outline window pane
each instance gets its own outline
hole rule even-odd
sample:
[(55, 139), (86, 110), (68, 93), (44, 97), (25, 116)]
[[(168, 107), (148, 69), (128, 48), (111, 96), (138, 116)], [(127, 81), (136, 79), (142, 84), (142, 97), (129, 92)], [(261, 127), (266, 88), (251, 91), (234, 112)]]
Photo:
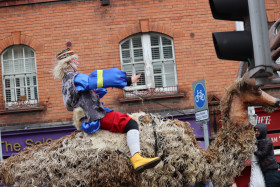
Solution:
[(23, 48), (18, 46), (14, 46), (16, 47), (13, 47), (14, 53), (14, 59), (22, 59), (23, 57)]
[(163, 87), (163, 85), (162, 76), (154, 76), (155, 86), (156, 87)]
[(123, 59), (123, 63), (125, 64), (126, 63), (131, 63), (131, 59)]
[(131, 65), (123, 65), (123, 72), (124, 70), (127, 74), (127, 72), (131, 72), (134, 70), (132, 68), (134, 67)]
[(175, 83), (174, 63), (173, 61), (166, 61), (164, 64), (165, 74), (166, 72), (165, 77), (166, 86), (173, 86), (177, 85)]
[(132, 38), (133, 48), (137, 48), (142, 47), (141, 39), (140, 35), (139, 37), (136, 37)]
[(172, 49), (172, 47), (170, 46), (166, 47), (163, 47), (163, 54), (165, 59), (168, 59), (173, 58)]
[(37, 85), (37, 80), (36, 76), (33, 76), (33, 85)]
[(37, 99), (37, 87), (29, 87), (28, 90), (28, 99)]
[(164, 62), (164, 65), (165, 73), (169, 73), (174, 74), (174, 65), (173, 61), (168, 61)]
[(34, 98), (32, 94), (32, 98), (33, 97), (32, 99), (36, 99), (38, 98), (38, 93), (37, 92), (38, 88), (36, 87), (32, 88), (34, 89)]
[(135, 66), (135, 71), (137, 72), (144, 71), (144, 64), (135, 64), (134, 68)]
[(137, 49), (135, 50), (134, 51), (134, 61), (137, 62), (143, 61), (143, 53), (142, 49)]
[(123, 50), (122, 53), (122, 58), (130, 58), (130, 51), (128, 50)]
[(139, 77), (139, 82), (137, 82), (137, 85), (145, 85), (145, 77), (144, 64), (135, 64), (135, 67), (134, 65), (136, 75), (141, 74), (140, 79)]
[(11, 90), (6, 90), (5, 93), (6, 97), (6, 101), (9, 101), (7, 102), (11, 101)]
[(27, 99), (26, 92), (26, 88), (17, 88), (16, 91), (17, 95), (17, 99), (18, 101), (22, 101)]
[(12, 49), (10, 49), (6, 51), (3, 55), (3, 60), (12, 60)]
[(27, 86), (30, 86), (30, 77), (28, 77), (26, 78)]
[(25, 62), (26, 72), (35, 72), (36, 70), (35, 63), (35, 59), (33, 58), (28, 58), (30, 59), (26, 59)]
[(167, 86), (175, 86), (176, 85), (175, 82), (175, 75), (173, 74), (167, 74), (165, 75), (166, 81), (165, 79), (166, 85)]
[(11, 88), (11, 83), (10, 79), (5, 79), (5, 87), (7, 88)]
[(3, 73), (6, 74), (13, 73), (14, 72), (13, 67), (13, 61), (11, 60), (3, 60)]
[(24, 72), (24, 70), (23, 59), (17, 59), (19, 60), (14, 60), (14, 69), (15, 73)]
[(29, 48), (25, 47), (24, 50), (25, 54), (25, 58), (34, 58), (35, 56), (35, 54), (32, 49), (31, 51), (31, 48)]
[(16, 85), (16, 87), (20, 87), (20, 79), (18, 78), (15, 79)]
[(133, 69), (133, 65), (123, 65), (123, 69), (122, 70), (126, 72), (127, 76), (130, 77), (132, 76)]
[(160, 49), (158, 48), (152, 48), (152, 60), (160, 59)]
[(137, 74), (141, 74), (140, 79), (139, 77), (139, 82), (137, 82), (137, 85), (145, 85), (146, 84), (145, 73), (146, 72), (143, 72), (139, 73), (141, 72), (137, 73)]
[(168, 39), (164, 37), (162, 37), (162, 45), (172, 45), (171, 40)]
[(31, 87), (28, 87), (27, 89), (28, 95), (28, 99), (31, 99)]
[(5, 88), (14, 88), (14, 83), (12, 78), (7, 77), (3, 79), (5, 79)]
[(153, 63), (153, 70), (154, 74), (161, 74), (162, 72), (162, 63), (160, 62), (155, 62), (157, 63)]
[(129, 49), (130, 47), (130, 40), (128, 40), (122, 44), (121, 47), (123, 49)]
[(15, 98), (13, 97), (14, 93), (13, 91), (15, 90), (12, 89), (7, 89), (6, 91), (5, 89), (6, 100), (7, 102), (14, 101), (15, 101)]
[(159, 44), (159, 36), (157, 35), (152, 35), (151, 38), (151, 46), (158, 46)]
[(128, 40), (121, 45), (122, 53), (122, 62), (125, 63), (131, 63), (131, 56), (130, 49), (131, 51), (130, 46), (130, 40)]

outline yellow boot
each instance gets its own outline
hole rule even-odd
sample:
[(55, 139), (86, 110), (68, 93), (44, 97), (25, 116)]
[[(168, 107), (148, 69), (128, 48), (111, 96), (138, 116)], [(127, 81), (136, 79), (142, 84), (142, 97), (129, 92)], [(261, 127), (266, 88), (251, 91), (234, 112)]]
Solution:
[(146, 169), (152, 168), (156, 166), (161, 160), (160, 157), (148, 158), (143, 158), (140, 154), (139, 152), (135, 154), (130, 158), (130, 160), (133, 166), (137, 173), (141, 173), (142, 172)]

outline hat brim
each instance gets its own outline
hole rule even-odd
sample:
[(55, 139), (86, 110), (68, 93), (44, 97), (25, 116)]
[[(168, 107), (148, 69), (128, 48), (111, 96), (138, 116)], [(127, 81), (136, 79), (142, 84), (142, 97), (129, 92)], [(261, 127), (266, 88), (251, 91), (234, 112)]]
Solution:
[(67, 51), (57, 56), (57, 59), (60, 59), (62, 56), (67, 55), (74, 55), (74, 51), (72, 50), (68, 51)]
[(68, 62), (75, 58), (78, 59), (78, 55), (76, 54), (74, 54), (72, 55), (60, 60), (58, 60), (58, 63), (63, 63)]

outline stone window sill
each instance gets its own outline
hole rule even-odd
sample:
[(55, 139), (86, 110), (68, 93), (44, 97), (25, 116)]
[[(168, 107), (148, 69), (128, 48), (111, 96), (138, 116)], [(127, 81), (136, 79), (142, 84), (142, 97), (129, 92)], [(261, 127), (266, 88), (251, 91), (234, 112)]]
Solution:
[(2, 114), (17, 113), (26, 112), (41, 111), (45, 110), (46, 107), (42, 105), (35, 105), (33, 106), (24, 107), (18, 108), (7, 108), (0, 110), (0, 115)]
[(144, 100), (142, 101), (151, 100), (157, 100), (164, 99), (177, 98), (181, 98), (185, 97), (185, 94), (183, 93), (175, 93), (177, 94), (167, 95), (161, 95), (155, 96), (157, 95), (153, 96), (141, 97), (125, 98), (118, 99), (120, 100), (118, 101), (122, 103), (133, 102), (141, 101)]

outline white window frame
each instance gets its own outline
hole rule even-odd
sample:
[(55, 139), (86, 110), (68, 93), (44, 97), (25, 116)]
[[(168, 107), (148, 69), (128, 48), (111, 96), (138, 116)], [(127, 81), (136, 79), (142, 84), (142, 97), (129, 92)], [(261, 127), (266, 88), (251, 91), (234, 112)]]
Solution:
[[(18, 108), (26, 106), (30, 106), (35, 105), (39, 103), (38, 79), (37, 70), (36, 53), (31, 47), (24, 45), (13, 45), (5, 50), (1, 55), (1, 59), (2, 77), (2, 82), (3, 98), (5, 102), (5, 108)], [(15, 79), (17, 78), (15, 76), (23, 76), (25, 81), (24, 87), (23, 87), (26, 91), (26, 100), (24, 101), (20, 101), (19, 103), (19, 98), (17, 98), (16, 89), (20, 87), (16, 87), (16, 81), (15, 80), (14, 82), (14, 88), (13, 86), (14, 92), (14, 96), (11, 95), (12, 98), (13, 96), (15, 101), (6, 101), (6, 91), (5, 80), (5, 76), (14, 76), (14, 81)], [(14, 47), (19, 46), (20, 46), (23, 54), (22, 61), (23, 59), (23, 69), (25, 69), (21, 72), (15, 72), (15, 68), (14, 64), (16, 59), (15, 60)], [(13, 72), (14, 71), (13, 73), (4, 73), (4, 54), (9, 51), (10, 49), (12, 53)], [(35, 70), (30, 72), (26, 72), (26, 60), (28, 57), (25, 57), (25, 51), (26, 47), (34, 53), (34, 57), (29, 57), (30, 58), (34, 58), (34, 68)], [(36, 87), (36, 92), (37, 98), (35, 99), (29, 99), (28, 94), (28, 88), (33, 88)], [(36, 85), (27, 85), (27, 79), (28, 75), (35, 75), (36, 77)], [(22, 78), (20, 81), (22, 82)], [(21, 85), (20, 88), (22, 87)]]
[[(172, 38), (166, 35), (161, 34), (157, 33), (145, 33), (143, 34), (135, 35), (126, 39), (120, 43), (119, 47), (120, 51), (121, 62), (122, 68), (123, 70), (123, 64), (122, 47), (121, 49), (122, 44), (126, 42), (129, 39), (131, 43), (133, 37), (141, 36), (142, 47), (143, 51), (143, 56), (144, 66), (145, 78), (146, 84), (144, 85), (136, 86), (136, 84), (133, 84), (135, 85), (129, 87), (125, 87), (125, 91), (129, 91), (146, 89), (155, 88), (154, 76), (153, 69), (153, 63), (159, 61), (157, 62), (170, 61), (170, 60), (174, 61), (174, 72), (175, 86), (173, 87), (177, 87), (178, 84), (176, 62), (174, 46), (174, 42)], [(151, 35), (156, 35), (160, 36), (160, 40), (159, 45), (161, 59), (156, 60), (152, 60), (152, 48), (150, 38)], [(164, 57), (162, 49), (162, 37), (164, 37), (170, 40), (171, 42), (173, 59), (164, 59)], [(163, 79), (163, 87), (158, 87), (156, 88), (160, 91), (171, 91), (170, 88), (166, 87), (165, 81), (164, 77)], [(130, 58), (132, 59), (132, 64), (140, 63), (138, 62), (134, 62), (133, 55), (134, 54), (130, 54)], [(135, 72), (132, 72), (132, 76), (136, 76)], [(133, 46), (131, 51), (130, 49), (130, 53), (134, 52), (133, 51)], [(165, 73), (163, 73), (163, 76), (165, 77)], [(174, 91), (174, 88), (171, 90)]]

